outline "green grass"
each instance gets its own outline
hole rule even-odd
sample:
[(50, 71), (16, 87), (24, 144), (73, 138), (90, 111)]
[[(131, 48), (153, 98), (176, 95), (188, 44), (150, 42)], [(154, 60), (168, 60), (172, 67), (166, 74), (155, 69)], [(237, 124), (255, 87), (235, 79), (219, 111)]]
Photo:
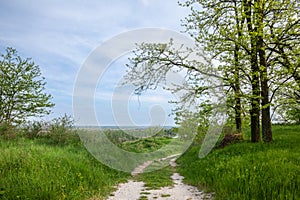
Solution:
[[(31, 137), (27, 137), (28, 133), (20, 136), (16, 133), (12, 133), (0, 136), (0, 199), (86, 199), (93, 198), (102, 199), (108, 196), (119, 182), (125, 182), (131, 176), (127, 173), (121, 172), (108, 168), (95, 159), (84, 147), (75, 132), (65, 132), (58, 134), (51, 133), (41, 136)], [(149, 152), (154, 151), (171, 142), (170, 138), (158, 137), (136, 141), (127, 141), (133, 139), (128, 137), (119, 131), (110, 131), (104, 134), (110, 135), (111, 139), (127, 151), (140, 152)], [(143, 174), (135, 178), (146, 182), (146, 186), (150, 189), (157, 188), (172, 184), (170, 168), (165, 168), (158, 171)]]
[[(102, 199), (108, 196), (116, 185), (127, 180), (130, 176), (126, 173), (116, 171), (105, 166), (91, 156), (78, 139), (63, 135), (29, 139), (21, 137), (10, 139), (0, 136), (0, 199), (89, 199), (93, 198)], [(198, 159), (199, 146), (194, 145), (177, 161), (180, 165), (176, 170), (185, 177), (184, 181), (210, 192), (215, 192), (215, 199), (300, 199), (299, 188), (300, 180), (299, 176), (300, 172), (300, 125), (296, 126), (274, 126), (274, 141), (270, 144), (243, 142), (227, 146), (222, 149), (214, 149), (209, 155), (202, 159)], [(136, 141), (124, 140), (116, 143), (125, 150), (136, 152), (151, 152), (166, 146), (163, 156), (176, 153), (180, 141), (162, 137), (155, 137)], [(137, 175), (134, 179), (145, 182), (148, 189), (157, 189), (164, 186), (169, 186), (173, 184), (170, 177), (175, 170), (170, 167), (165, 167), (159, 170)], [(160, 166), (160, 161), (155, 161), (149, 168)], [(246, 131), (246, 138), (250, 133)]]
[[(154, 161), (147, 169), (151, 172), (143, 173), (141, 174), (136, 177), (135, 176), (135, 180), (145, 182), (145, 186), (147, 190), (158, 189), (165, 186), (169, 186), (173, 185), (173, 183), (170, 177), (173, 173), (174, 169), (170, 167), (165, 167), (161, 169), (157, 170), (156, 171), (156, 164), (159, 169), (162, 164), (163, 163), (156, 161)], [(125, 142), (120, 144), (119, 146), (125, 150), (140, 153), (147, 152), (151, 152), (157, 150), (166, 145), (170, 143), (173, 139), (162, 137), (155, 137), (151, 138), (141, 139), (140, 140), (129, 142)]]
[(140, 196), (139, 200), (148, 200), (148, 197), (143, 195), (141, 196)]
[(271, 144), (265, 144), (259, 143), (255, 144), (247, 142), (240, 143), (228, 146), (223, 149), (216, 149), (203, 159), (198, 158), (199, 147), (194, 146), (177, 161), (180, 165), (178, 168), (179, 173), (185, 176), (185, 182), (197, 186), (201, 189), (205, 189), (209, 192), (215, 192), (215, 199), (278, 199), (300, 199), (300, 144), (300, 125), (296, 126), (273, 126), (274, 140)]
[(98, 161), (93, 158), (79, 142), (60, 146), (50, 145), (45, 138), (31, 140), (24, 138), (18, 138), (14, 140), (4, 140), (0, 138), (0, 199), (87, 199), (92, 197), (96, 197), (100, 199), (108, 195), (112, 190), (112, 186), (116, 185), (120, 182), (124, 182), (129, 176), (129, 174), (124, 173), (113, 170), (103, 165)]
[(145, 184), (144, 186), (148, 189), (146, 190), (158, 189), (162, 187), (168, 186), (172, 186), (173, 184), (173, 182), (171, 178), (169, 177), (175, 172), (173, 171), (175, 170), (168, 166), (168, 167), (163, 168), (156, 171), (149, 172), (138, 175), (135, 179), (138, 181), (142, 181), (146, 183)]
[(136, 141), (130, 142), (125, 142), (120, 144), (119, 146), (123, 149), (129, 151), (138, 153), (147, 152), (151, 152), (159, 149), (164, 146), (168, 144), (173, 140), (169, 138), (159, 137), (151, 137), (153, 138), (141, 139)]

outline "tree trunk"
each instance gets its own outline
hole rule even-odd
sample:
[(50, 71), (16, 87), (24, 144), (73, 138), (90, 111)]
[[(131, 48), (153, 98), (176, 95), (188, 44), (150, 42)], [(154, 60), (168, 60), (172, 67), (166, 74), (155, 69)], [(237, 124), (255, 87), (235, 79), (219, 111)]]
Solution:
[(262, 120), (262, 138), (264, 142), (271, 142), (272, 140), (272, 129), (270, 113), (269, 91), (268, 80), (268, 67), (266, 59), (266, 55), (264, 43), (264, 15), (263, 10), (265, 5), (260, 1), (262, 0), (257, 0), (258, 7), (257, 18), (258, 35), (257, 38), (257, 46), (259, 58), (260, 67), (261, 95)]
[(260, 95), (259, 74), (259, 69), (257, 55), (257, 38), (255, 35), (257, 31), (256, 27), (253, 28), (252, 14), (252, 4), (251, 0), (244, 0), (244, 11), (246, 19), (248, 32), (250, 36), (251, 48), (251, 81), (252, 88), (251, 105), (250, 116), (251, 114), (251, 141), (254, 142), (259, 142), (260, 140), (260, 125), (259, 121), (260, 117)]
[(261, 83), (261, 95), (262, 99), (261, 103), (262, 109), (262, 137), (264, 142), (271, 142), (272, 140), (272, 127), (270, 113), (269, 91), (269, 90), (267, 74), (267, 67), (265, 57), (265, 51), (261, 49), (259, 49), (259, 53), (261, 68), (262, 69), (260, 75), (261, 73), (261, 79), (260, 77)]
[(242, 124), (241, 109), (241, 102), (239, 97), (238, 99), (236, 99), (235, 115), (236, 117), (235, 116), (236, 129), (237, 133), (242, 133)]
[(240, 86), (240, 81), (239, 64), (239, 59), (238, 55), (239, 49), (238, 44), (236, 44), (234, 55), (235, 59), (235, 66), (234, 79), (234, 83), (235, 101), (235, 108), (234, 106), (235, 112), (235, 120), (237, 134), (242, 132), (242, 110), (241, 103)]
[(260, 92), (258, 71), (257, 57), (255, 53), (251, 59), (252, 79), (251, 83), (252, 85), (252, 90), (251, 105), (251, 109), (250, 113), (251, 117), (251, 141), (254, 142), (259, 142), (260, 140), (260, 96)]
[(241, 98), (240, 79), (240, 55), (239, 57), (240, 50), (240, 46), (242, 34), (241, 25), (244, 21), (244, 18), (242, 19), (240, 19), (238, 14), (239, 12), (237, 7), (237, 1), (234, 1), (235, 14), (235, 18), (237, 31), (237, 41), (235, 42), (234, 59), (235, 70), (234, 73), (234, 84), (235, 102), (235, 106), (234, 108), (235, 112), (235, 116), (236, 132), (238, 133), (242, 133), (242, 111)]

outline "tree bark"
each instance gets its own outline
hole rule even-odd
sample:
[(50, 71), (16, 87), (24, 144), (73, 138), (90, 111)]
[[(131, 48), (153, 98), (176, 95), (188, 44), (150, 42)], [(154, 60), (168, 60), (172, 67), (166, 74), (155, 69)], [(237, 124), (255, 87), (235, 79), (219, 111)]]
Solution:
[(251, 59), (251, 64), (252, 78), (251, 82), (252, 86), (251, 108), (250, 114), (251, 116), (251, 141), (254, 142), (259, 142), (260, 140), (260, 94), (259, 77), (258, 72), (259, 68), (257, 62), (257, 56), (258, 55), (254, 54)]
[(236, 132), (241, 133), (242, 131), (242, 110), (241, 103), (240, 86), (240, 81), (239, 64), (239, 59), (238, 55), (239, 49), (238, 44), (236, 44), (234, 56), (235, 58), (235, 65), (234, 80), (234, 84), (235, 102), (235, 106), (234, 108), (235, 112), (235, 116)]
[(271, 142), (272, 140), (272, 129), (270, 111), (269, 93), (268, 78), (268, 67), (266, 59), (266, 55), (264, 41), (264, 14), (263, 12), (265, 4), (260, 0), (256, 0), (257, 6), (258, 7), (257, 12), (257, 25), (258, 29), (257, 40), (257, 46), (259, 58), (260, 70), (260, 74), (261, 98), (262, 120), (262, 138), (264, 142)]
[(257, 38), (255, 35), (257, 31), (256, 27), (253, 28), (252, 13), (252, 4), (251, 0), (245, 0), (244, 3), (244, 11), (246, 18), (248, 32), (250, 36), (251, 48), (251, 56), (250, 60), (251, 64), (251, 84), (252, 88), (251, 105), (250, 116), (251, 114), (251, 142), (259, 142), (260, 140), (260, 94), (259, 73), (259, 69), (257, 55)]
[(263, 41), (261, 38), (259, 41), (259, 53), (261, 70), (260, 74), (261, 78), (260, 77), (261, 83), (261, 95), (262, 101), (261, 99), (262, 113), (262, 137), (264, 142), (271, 142), (272, 140), (272, 126), (270, 112), (269, 92), (268, 80), (267, 73), (268, 73), (266, 59), (265, 55), (266, 55), (262, 45), (263, 45)]
[[(235, 16), (237, 31), (237, 42), (235, 42), (234, 59), (235, 59), (234, 84), (235, 102), (235, 106), (234, 108), (235, 112), (235, 116), (236, 132), (238, 133), (242, 133), (242, 112), (241, 97), (240, 78), (240, 60), (239, 56), (241, 37), (242, 37), (242, 33), (239, 16), (238, 17), (237, 3), (238, 2), (234, 1), (235, 7)], [(241, 19), (242, 23), (244, 22), (244, 19)]]

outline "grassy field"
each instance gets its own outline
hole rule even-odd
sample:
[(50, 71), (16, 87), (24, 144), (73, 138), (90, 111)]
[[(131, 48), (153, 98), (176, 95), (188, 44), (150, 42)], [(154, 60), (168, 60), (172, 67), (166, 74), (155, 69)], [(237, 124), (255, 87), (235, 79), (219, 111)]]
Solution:
[[(130, 174), (111, 169), (102, 164), (93, 157), (86, 149), (75, 132), (58, 129), (43, 136), (39, 136), (28, 131), (22, 134), (18, 133), (18, 130), (13, 130), (8, 134), (0, 135), (0, 199), (85, 199), (103, 199), (109, 195), (120, 182), (125, 182), (131, 177)], [(136, 140), (136, 138), (129, 136), (118, 130), (113, 131), (106, 131), (102, 134), (108, 134), (111, 141), (128, 151), (139, 152), (148, 152), (156, 150), (169, 143), (171, 139), (163, 137), (156, 137), (153, 139), (148, 139)], [(167, 167), (158, 172), (147, 173), (134, 178), (138, 181), (144, 180), (149, 188), (158, 188), (172, 183), (170, 178), (171, 172), (171, 168)]]
[(179, 165), (178, 170), (185, 178), (185, 182), (196, 186), (201, 189), (205, 189), (209, 192), (215, 192), (215, 199), (240, 199), (287, 199), (291, 200), (300, 198), (300, 126), (278, 126), (273, 127), (274, 138), (274, 142), (268, 144), (244, 142), (228, 146), (222, 149), (216, 149), (203, 159), (198, 159), (199, 146), (194, 146), (181, 157), (178, 161)]
[(130, 174), (123, 173), (113, 170), (103, 165), (92, 157), (85, 149), (80, 142), (62, 145), (54, 145), (47, 139), (36, 139), (30, 140), (26, 138), (18, 138), (13, 140), (7, 141), (0, 139), (0, 199), (88, 199), (93, 197), (99, 199), (109, 194), (112, 190), (112, 186), (116, 185), (120, 182), (126, 181)]
[[(55, 136), (31, 138), (21, 137), (12, 138), (0, 137), (0, 199), (102, 199), (109, 195), (115, 185), (132, 177), (128, 174), (111, 169), (105, 166), (92, 157), (82, 144), (76, 135), (56, 134)], [(176, 168), (185, 178), (185, 182), (197, 186), (200, 190), (204, 189), (208, 192), (215, 192), (215, 199), (300, 199), (299, 189), (300, 179), (300, 149), (299, 145), (300, 139), (300, 126), (274, 126), (274, 142), (270, 144), (259, 143), (255, 144), (245, 141), (227, 146), (222, 149), (215, 148), (209, 155), (202, 159), (198, 159), (199, 145), (194, 145), (177, 161), (180, 165)], [(115, 135), (111, 135), (117, 145), (126, 150), (136, 152), (151, 152), (171, 143), (173, 139), (159, 136), (152, 138), (137, 140), (131, 137), (120, 140)], [(170, 167), (165, 167), (160, 170), (142, 174), (134, 177), (135, 180), (144, 181), (149, 189), (154, 189), (172, 184), (170, 176), (175, 170)], [(245, 130), (246, 138), (249, 131)]]

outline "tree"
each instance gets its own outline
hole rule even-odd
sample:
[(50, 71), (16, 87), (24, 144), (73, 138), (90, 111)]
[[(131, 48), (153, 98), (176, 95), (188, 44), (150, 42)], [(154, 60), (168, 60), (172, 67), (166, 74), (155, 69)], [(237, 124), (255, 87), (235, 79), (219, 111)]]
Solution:
[[(187, 32), (195, 39), (196, 44), (203, 49), (207, 57), (217, 60), (221, 63), (217, 68), (194, 61), (189, 61), (189, 55), (193, 53), (200, 54), (197, 48), (184, 52), (188, 56), (182, 56), (182, 50), (171, 49), (169, 44), (143, 44), (138, 46), (134, 58), (130, 59), (129, 69), (127, 80), (132, 81), (137, 88), (138, 94), (147, 89), (155, 89), (159, 82), (165, 80), (166, 73), (172, 70), (186, 70), (186, 81), (183, 87), (172, 90), (176, 91), (185, 89), (186, 93), (179, 103), (184, 103), (190, 99), (198, 99), (216, 87), (222, 87), (227, 91), (226, 96), (229, 108), (233, 108), (235, 115), (236, 131), (242, 131), (242, 110), (250, 104), (251, 132), (251, 142), (260, 142), (260, 125), (262, 125), (262, 138), (264, 142), (272, 142), (271, 109), (275, 99), (282, 103), (282, 89), (294, 84), (294, 98), (299, 100), (299, 85), (300, 81), (299, 70), (299, 43), (300, 39), (299, 28), (300, 22), (298, 13), (299, 9), (299, 1), (295, 0), (282, 1), (264, 0), (189, 0), (180, 5), (191, 8), (191, 13), (183, 22)], [(211, 80), (204, 81), (205, 78), (217, 78), (217, 84), (212, 84)]]
[[(176, 119), (177, 122), (184, 121), (184, 117), (187, 111), (191, 109), (199, 112), (208, 105), (212, 104), (214, 102), (207, 102), (206, 99), (212, 99), (215, 97), (223, 98), (222, 89), (224, 86), (223, 77), (219, 75), (218, 69), (214, 67), (210, 61), (198, 51), (182, 46), (180, 48), (174, 47), (173, 39), (167, 44), (144, 43), (137, 45), (137, 46), (133, 53), (133, 57), (129, 59), (128, 70), (124, 78), (126, 83), (127, 82), (135, 86), (135, 94), (140, 95), (147, 90), (156, 89), (160, 83), (166, 82), (169, 74), (176, 73), (180, 73), (184, 79), (181, 84), (171, 84), (168, 86), (164, 86), (165, 89), (177, 94), (178, 100), (171, 103), (177, 103), (177, 108), (175, 109)], [(196, 51), (200, 61), (194, 59), (193, 55)], [(222, 103), (224, 100), (220, 100)]]
[[(239, 87), (243, 77), (249, 77), (252, 94), (247, 97), (251, 103), (251, 139), (254, 143), (260, 140), (260, 114), (261, 120), (263, 141), (268, 142), (272, 141), (271, 116), (272, 97), (276, 96), (276, 91), (287, 82), (289, 82), (290, 74), (299, 84), (299, 35), (299, 1), (294, 0), (284, 1), (260, 0), (232, 0), (228, 1), (210, 0), (190, 0), (185, 3), (185, 6), (190, 7), (192, 12), (187, 19), (184, 24), (196, 41), (201, 43), (208, 52), (213, 53), (219, 60), (236, 67), (224, 69), (224, 72), (230, 74), (230, 69), (234, 74), (234, 78), (230, 78), (231, 86), (235, 93), (235, 100), (236, 122), (238, 122), (239, 116), (237, 111), (241, 110), (239, 104), (241, 96), (236, 88), (240, 88)], [(271, 82), (279, 82), (279, 84), (270, 92)], [(299, 91), (296, 89), (294, 93), (296, 98)], [(201, 9), (194, 9), (200, 5)], [(234, 56), (230, 55), (230, 52), (234, 52)], [(285, 76), (277, 76), (278, 73)]]
[[(188, 1), (184, 4), (180, 4), (183, 6), (191, 7), (191, 13), (184, 22), (184, 25), (187, 31), (203, 49), (205, 53), (210, 55), (214, 59), (219, 61), (224, 64), (218, 66), (222, 68), (220, 71), (223, 77), (223, 81), (227, 87), (228, 107), (234, 109), (235, 117), (236, 131), (240, 133), (242, 132), (242, 116), (241, 93), (241, 62), (242, 54), (241, 50), (242, 38), (242, 27), (245, 17), (241, 15), (241, 4), (237, 1), (226, 1), (222, 2), (214, 0), (209, 0), (205, 1)], [(196, 2), (200, 4), (202, 9), (197, 10), (192, 7)], [(231, 95), (231, 90), (234, 93)]]
[(50, 113), (50, 108), (55, 104), (50, 101), (52, 97), (51, 95), (44, 92), (46, 82), (44, 77), (41, 77), (41, 72), (39, 66), (32, 61), (28, 58), (24, 59), (17, 55), (16, 49), (12, 48), (6, 48), (6, 54), (1, 54), (0, 69), (0, 124), (4, 123), (13, 124), (18, 124), (24, 121), (26, 118), (34, 116), (35, 117), (39, 117)]
[[(262, 136), (264, 142), (272, 142), (272, 135), (270, 111), (272, 103), (272, 99), (276, 94), (276, 90), (283, 87), (286, 83), (290, 82), (291, 77), (293, 77), (297, 83), (297, 77), (299, 77), (299, 63), (295, 58), (299, 56), (299, 48), (300, 36), (299, 32), (300, 28), (300, 20), (298, 16), (299, 9), (299, 1), (292, 0), (286, 1), (256, 0), (254, 3), (254, 11), (256, 14), (257, 40), (257, 46), (260, 65), (260, 75), (261, 97), (262, 123)], [(278, 56), (276, 52), (282, 52), (280, 53), (285, 59), (286, 63), (283, 62), (274, 64), (274, 60), (278, 60)], [(270, 91), (271, 81), (280, 83), (275, 87), (274, 91)], [(289, 56), (283, 54), (284, 52), (289, 52)], [(273, 92), (272, 96), (269, 92)], [(292, 60), (287, 57), (293, 58)], [(278, 98), (283, 98), (282, 96)]]

